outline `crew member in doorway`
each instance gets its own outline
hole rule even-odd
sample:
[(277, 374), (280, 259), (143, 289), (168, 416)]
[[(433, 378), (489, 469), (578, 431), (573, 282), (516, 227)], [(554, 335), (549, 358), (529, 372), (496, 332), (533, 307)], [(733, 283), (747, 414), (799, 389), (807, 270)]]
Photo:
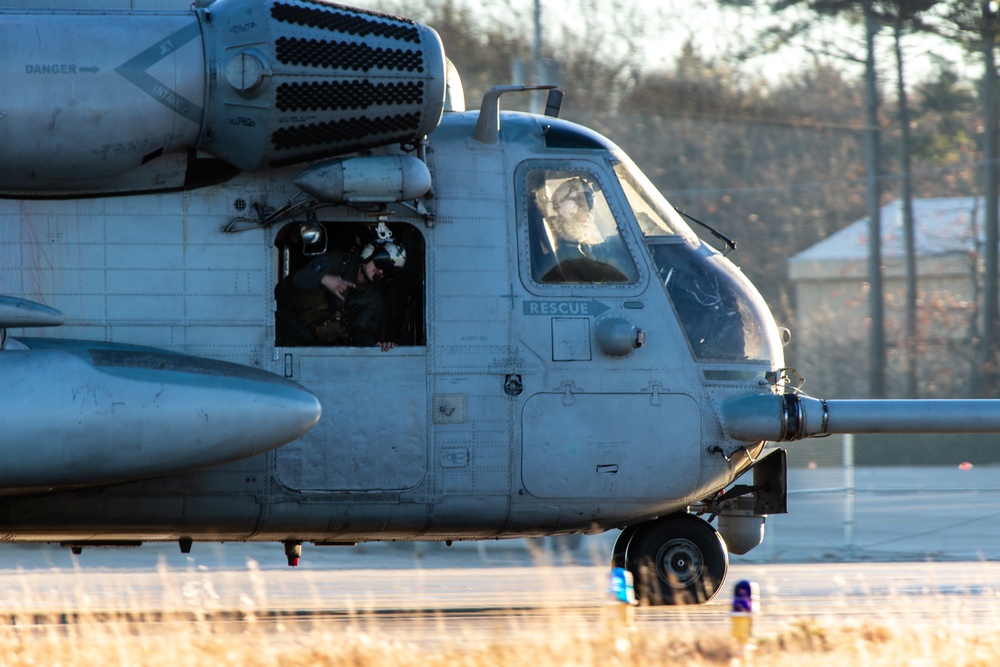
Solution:
[(383, 279), (399, 271), (405, 266), (406, 252), (403, 244), (392, 239), (391, 231), (380, 225), (378, 238), (350, 252), (332, 250), (315, 258), (292, 276), (288, 307), (279, 323), (284, 345), (320, 345), (379, 346), (384, 352), (393, 349), (397, 342), (384, 339), (382, 329), (384, 307), (381, 286)]

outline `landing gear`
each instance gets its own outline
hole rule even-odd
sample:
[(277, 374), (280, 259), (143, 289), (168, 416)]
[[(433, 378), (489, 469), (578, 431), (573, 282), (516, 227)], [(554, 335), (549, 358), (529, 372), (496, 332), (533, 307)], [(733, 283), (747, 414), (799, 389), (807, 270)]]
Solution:
[(728, 555), (725, 543), (713, 527), (703, 520), (687, 513), (678, 513), (650, 522), (626, 528), (616, 543), (612, 560), (615, 567), (623, 566), (633, 574), (636, 593), (641, 603), (652, 605), (700, 604), (709, 601), (720, 589), (728, 568)]

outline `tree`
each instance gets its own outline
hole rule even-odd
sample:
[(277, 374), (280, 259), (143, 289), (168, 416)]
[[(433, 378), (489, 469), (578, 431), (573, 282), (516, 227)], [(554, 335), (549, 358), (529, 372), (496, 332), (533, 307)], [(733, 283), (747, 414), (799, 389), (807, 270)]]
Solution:
[(948, 5), (943, 17), (954, 27), (953, 38), (968, 45), (970, 49), (979, 48), (983, 63), (981, 97), (984, 132), (982, 150), (983, 161), (982, 176), (982, 189), (985, 202), (984, 287), (983, 291), (982, 332), (978, 367), (980, 372), (975, 382), (979, 395), (995, 396), (1000, 390), (1000, 282), (998, 278), (998, 255), (1000, 248), (1000, 202), (998, 202), (1000, 169), (997, 162), (1000, 152), (998, 144), (997, 77), (995, 58), (996, 41), (1000, 30), (1000, 14), (990, 0), (958, 0)]
[[(872, 0), (862, 0), (865, 22), (866, 56), (865, 79), (866, 118), (869, 125), (866, 134), (866, 171), (868, 175), (869, 239), (870, 332), (869, 351), (869, 375), (870, 397), (879, 398), (885, 396), (885, 369), (884, 292), (881, 266), (880, 173), (880, 141), (878, 117), (878, 103), (875, 62), (875, 36), (877, 29)], [(849, 7), (850, 3), (837, 3)]]
[[(875, 36), (883, 26), (892, 26), (896, 69), (896, 100), (900, 132), (899, 163), (903, 226), (905, 239), (907, 283), (905, 304), (906, 318), (904, 349), (907, 395), (917, 395), (917, 369), (916, 346), (918, 337), (916, 255), (912, 204), (913, 192), (911, 154), (911, 127), (902, 42), (906, 33), (929, 29), (922, 21), (923, 15), (940, 4), (939, 0), (772, 0), (768, 5), (778, 13), (793, 9), (808, 9), (804, 19), (790, 26), (770, 30), (770, 44), (783, 44), (795, 33), (807, 33), (822, 16), (840, 16), (865, 26), (865, 60), (867, 167), (869, 193), (868, 204), (870, 227), (869, 283), (871, 332), (869, 341), (870, 393), (874, 396), (884, 395), (885, 381), (883, 369), (886, 363), (883, 280), (881, 273), (881, 222), (878, 218), (883, 184), (880, 151), (879, 121), (875, 55)], [(822, 45), (826, 53), (835, 52), (851, 60), (858, 60), (838, 46)], [(721, 0), (745, 5), (749, 0)]]
[[(783, 35), (782, 42), (792, 35), (809, 31), (820, 16), (861, 15), (865, 29), (865, 62), (866, 167), (868, 190), (869, 241), (869, 260), (868, 267), (870, 335), (869, 340), (869, 395), (873, 397), (885, 396), (885, 364), (884, 295), (881, 265), (880, 176), (881, 170), (877, 75), (875, 55), (875, 37), (880, 27), (875, 11), (874, 0), (770, 0), (767, 4), (777, 13), (805, 7), (813, 16), (791, 26), (772, 29), (772, 35)], [(746, 6), (752, 0), (728, 0)], [(861, 60), (855, 56), (849, 56), (855, 60)]]
[(920, 16), (935, 6), (939, 0), (883, 0), (878, 9), (882, 20), (892, 25), (897, 77), (897, 105), (901, 138), (899, 143), (900, 159), (902, 212), (906, 254), (906, 279), (904, 351), (906, 374), (906, 394), (911, 397), (917, 397), (917, 342), (919, 337), (917, 314), (918, 288), (917, 281), (917, 262), (912, 199), (913, 195), (912, 163), (910, 154), (911, 146), (911, 127), (902, 44), (904, 35), (909, 29), (920, 28)]

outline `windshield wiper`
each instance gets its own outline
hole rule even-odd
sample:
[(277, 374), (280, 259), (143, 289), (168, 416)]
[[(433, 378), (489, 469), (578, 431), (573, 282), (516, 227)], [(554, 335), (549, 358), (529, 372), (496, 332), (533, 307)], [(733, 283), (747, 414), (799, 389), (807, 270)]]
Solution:
[(725, 244), (726, 248), (722, 256), (727, 256), (731, 251), (736, 250), (737, 246), (736, 242), (728, 237), (719, 232), (709, 225), (688, 214), (684, 211), (674, 206), (674, 210), (682, 216), (708, 230), (714, 236), (720, 240)]

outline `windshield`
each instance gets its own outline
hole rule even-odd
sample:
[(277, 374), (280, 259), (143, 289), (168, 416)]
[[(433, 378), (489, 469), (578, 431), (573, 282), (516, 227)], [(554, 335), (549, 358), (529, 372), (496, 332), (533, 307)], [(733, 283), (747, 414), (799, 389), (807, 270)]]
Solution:
[(781, 363), (783, 358), (778, 331), (771, 314), (761, 296), (738, 268), (704, 243), (661, 239), (646, 239), (660, 280), (672, 301), (696, 357), (703, 360), (719, 360), (724, 361), (749, 360)]
[(695, 234), (678, 213), (666, 200), (641, 171), (625, 155), (615, 155), (620, 161), (614, 167), (629, 204), (633, 211), (644, 236), (682, 236), (689, 239), (695, 239)]
[(615, 171), (641, 230), (659, 278), (674, 306), (695, 355), (700, 360), (732, 361), (743, 360), (766, 361), (772, 364), (783, 364), (780, 336), (769, 309), (756, 289), (734, 264), (699, 239), (683, 219), (626, 155), (618, 154)]

